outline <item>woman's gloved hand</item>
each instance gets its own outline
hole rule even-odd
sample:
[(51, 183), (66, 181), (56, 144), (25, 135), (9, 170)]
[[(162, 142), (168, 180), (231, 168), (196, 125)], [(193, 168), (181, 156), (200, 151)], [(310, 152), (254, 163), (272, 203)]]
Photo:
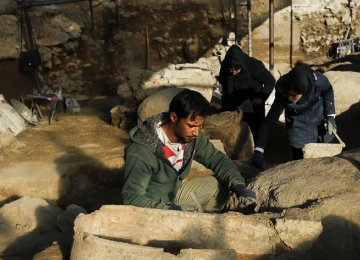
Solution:
[(333, 135), (333, 133), (337, 131), (337, 125), (336, 127), (335, 117), (333, 116), (328, 116), (327, 119), (327, 130), (329, 135)]
[(259, 151), (260, 150), (255, 150), (252, 158), (252, 161), (257, 168), (261, 170), (264, 170), (266, 165), (265, 162), (265, 160), (263, 152)]

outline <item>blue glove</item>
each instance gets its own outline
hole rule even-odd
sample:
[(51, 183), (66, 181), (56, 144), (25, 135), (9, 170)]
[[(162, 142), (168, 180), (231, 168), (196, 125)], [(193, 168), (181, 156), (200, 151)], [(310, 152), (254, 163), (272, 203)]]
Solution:
[(239, 203), (245, 206), (254, 205), (256, 205), (256, 194), (255, 192), (251, 190), (246, 188), (245, 185), (241, 184), (240, 184), (233, 186), (232, 190), (236, 195), (239, 201)]
[(327, 119), (327, 130), (329, 135), (333, 135), (333, 133), (337, 131), (337, 125), (336, 127), (335, 117), (331, 116), (328, 116)]
[(261, 152), (257, 150), (255, 150), (252, 158), (252, 161), (257, 168), (261, 170), (264, 170), (266, 165), (265, 162), (264, 154)]

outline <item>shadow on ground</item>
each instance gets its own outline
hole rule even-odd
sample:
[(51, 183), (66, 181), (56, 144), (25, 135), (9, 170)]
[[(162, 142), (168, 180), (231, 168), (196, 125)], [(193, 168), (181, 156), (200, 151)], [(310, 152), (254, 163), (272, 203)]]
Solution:
[[(90, 213), (105, 204), (122, 204), (122, 198), (121, 193), (123, 181), (122, 173), (121, 169), (111, 169), (106, 167), (98, 160), (85, 154), (82, 150), (76, 147), (68, 146), (64, 148), (65, 153), (55, 160), (57, 171), (60, 177), (59, 190), (59, 198), (56, 205), (64, 209), (71, 204), (75, 204), (84, 208)], [(34, 230), (27, 234), (18, 238), (11, 244), (7, 248), (3, 253), (2, 257), (5, 259), (17, 258), (26, 259), (32, 259), (35, 254), (42, 251), (56, 243), (59, 247), (62, 255), (62, 259), (69, 259), (73, 237), (73, 232), (64, 233), (56, 228), (48, 232), (44, 232), (44, 223), (42, 223), (43, 218), (48, 214), (49, 207), (39, 207), (36, 211), (36, 216), (38, 225)]]

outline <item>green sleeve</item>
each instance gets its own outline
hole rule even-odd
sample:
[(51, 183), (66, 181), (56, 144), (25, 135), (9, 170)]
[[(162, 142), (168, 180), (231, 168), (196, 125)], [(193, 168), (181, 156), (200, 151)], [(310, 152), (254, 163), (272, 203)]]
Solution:
[(152, 175), (152, 167), (151, 162), (155, 160), (152, 158), (153, 154), (146, 148), (141, 145), (133, 143), (128, 146), (125, 150), (125, 179), (124, 186), (122, 192), (123, 197), (123, 201), (125, 205), (132, 205), (141, 207), (166, 209), (170, 207), (163, 203), (158, 202), (152, 200), (146, 196), (146, 191)]
[(202, 164), (206, 167), (210, 169), (214, 172), (215, 176), (222, 184), (227, 185), (230, 189), (237, 184), (244, 184), (244, 180), (240, 173), (237, 169), (235, 165), (228, 156), (223, 153), (215, 148), (213, 144), (204, 136), (200, 133), (197, 139), (195, 150), (194, 160), (195, 160)]

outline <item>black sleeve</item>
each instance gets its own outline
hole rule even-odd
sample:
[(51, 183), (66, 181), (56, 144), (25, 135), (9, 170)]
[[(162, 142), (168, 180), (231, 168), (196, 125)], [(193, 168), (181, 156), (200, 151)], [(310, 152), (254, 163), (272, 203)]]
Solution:
[(269, 96), (273, 90), (275, 85), (275, 80), (272, 74), (267, 70), (262, 62), (254, 58), (250, 57), (249, 56), (248, 64), (249, 68), (249, 72), (251, 73), (252, 78), (264, 86), (261, 93), (259, 93), (259, 98), (263, 99), (265, 101)]
[(225, 75), (226, 77), (225, 71), (225, 67), (224, 60), (221, 64), (221, 66), (218, 79), (219, 83), (223, 85), (225, 81)]
[(275, 99), (270, 109), (259, 130), (255, 145), (256, 147), (265, 148), (271, 129), (277, 122), (284, 109), (283, 98), (277, 91), (276, 94)]
[(319, 72), (315, 72), (316, 78), (317, 76), (317, 81), (316, 83), (318, 86), (321, 92), (322, 98), (323, 96), (324, 112), (324, 116), (335, 114), (334, 94), (333, 88), (326, 76)]

